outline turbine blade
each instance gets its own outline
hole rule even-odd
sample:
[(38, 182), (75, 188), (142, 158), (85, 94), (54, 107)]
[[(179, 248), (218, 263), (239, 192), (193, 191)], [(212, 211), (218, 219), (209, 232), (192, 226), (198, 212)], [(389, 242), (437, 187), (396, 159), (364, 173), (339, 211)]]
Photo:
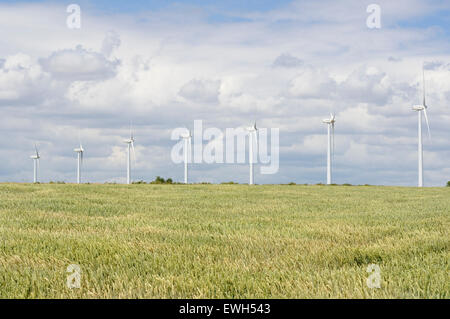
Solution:
[(188, 144), (188, 163), (191, 163), (192, 159), (191, 160), (192, 154), (192, 141), (191, 137), (189, 137)]
[(136, 167), (136, 154), (133, 140), (131, 143), (131, 145), (133, 161), (134, 166)]
[(431, 136), (429, 123), (427, 114), (427, 110), (425, 107), (423, 110), (424, 112), (426, 124), (427, 124), (428, 134), (429, 139), (431, 139)]
[(258, 132), (256, 129), (255, 134), (255, 141), (256, 145), (255, 145), (256, 147), (254, 149), (254, 155), (256, 151), (256, 156), (254, 156), (255, 163), (256, 161), (257, 163), (257, 158), (259, 150), (258, 134)]
[(133, 128), (132, 119), (130, 122), (130, 139), (133, 140)]
[(333, 121), (332, 126), (332, 143), (333, 141), (332, 150), (332, 154), (334, 160), (335, 144), (335, 125)]
[(423, 68), (423, 103), (424, 107), (426, 105), (425, 96), (426, 96), (425, 93), (425, 81), (424, 70), (424, 66)]

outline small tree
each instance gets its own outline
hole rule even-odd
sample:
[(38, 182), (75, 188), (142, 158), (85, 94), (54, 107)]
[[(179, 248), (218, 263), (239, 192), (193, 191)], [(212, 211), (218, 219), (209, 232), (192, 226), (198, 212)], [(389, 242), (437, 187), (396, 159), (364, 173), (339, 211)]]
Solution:
[(447, 187), (450, 187), (450, 181), (447, 182)]

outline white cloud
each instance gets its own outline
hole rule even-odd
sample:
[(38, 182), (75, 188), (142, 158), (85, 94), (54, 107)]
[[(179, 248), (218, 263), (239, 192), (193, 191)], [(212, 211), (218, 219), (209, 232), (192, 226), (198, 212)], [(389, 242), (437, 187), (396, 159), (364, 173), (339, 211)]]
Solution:
[(193, 79), (181, 87), (179, 94), (184, 98), (199, 102), (217, 102), (220, 86), (220, 81), (205, 80), (201, 80)]
[(120, 62), (119, 60), (111, 61), (106, 59), (102, 54), (84, 49), (80, 44), (74, 49), (67, 49), (59, 50), (53, 53), (47, 58), (40, 59), (40, 61), (45, 71), (49, 73), (56, 78), (73, 81), (89, 81), (106, 79), (115, 76), (117, 67)]
[(43, 73), (40, 66), (32, 60), (31, 56), (21, 53), (20, 53), (6, 57), (3, 64), (0, 68), (0, 105), (17, 104), (27, 104), (39, 102), (45, 100), (45, 95), (50, 89), (50, 80), (49, 76)]
[(301, 72), (298, 76), (293, 79), (290, 86), (289, 91), (293, 96), (305, 98), (327, 98), (335, 96), (336, 90), (336, 83), (329, 75), (326, 71), (319, 69), (309, 67)]

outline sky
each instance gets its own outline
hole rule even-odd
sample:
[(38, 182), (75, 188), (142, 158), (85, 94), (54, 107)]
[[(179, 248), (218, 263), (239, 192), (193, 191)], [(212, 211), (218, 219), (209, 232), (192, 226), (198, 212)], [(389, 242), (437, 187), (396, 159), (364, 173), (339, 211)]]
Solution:
[[(85, 152), (83, 182), (124, 182), (126, 178), (126, 146), (122, 140), (128, 137), (132, 122), (135, 139), (136, 161), (132, 174), (133, 180), (151, 181), (157, 176), (183, 181), (183, 165), (172, 161), (171, 150), (177, 142), (170, 139), (172, 131), (180, 126), (192, 129), (194, 120), (202, 120), (204, 128), (220, 129), (246, 127), (256, 120), (258, 127), (279, 129), (279, 171), (275, 174), (262, 174), (256, 164), (255, 183), (325, 183), (326, 177), (327, 127), (321, 122), (332, 112), (336, 114), (333, 178), (335, 183), (413, 186), (417, 185), (417, 113), (410, 108), (422, 102), (422, 65), (425, 67), (426, 90), (431, 139), (427, 135), (424, 122), (424, 180), (426, 186), (444, 186), (450, 178), (450, 3), (446, 1), (399, 0), (395, 1), (326, 0), (322, 1), (215, 1), (211, 0), (169, 1), (82, 1), (0, 1), (0, 182), (32, 182), (33, 164), (30, 158), (36, 142), (40, 152), (40, 181), (76, 182), (76, 154), (73, 150), (81, 139)], [(217, 164), (197, 163), (190, 166), (190, 181), (219, 183), (227, 181), (248, 182), (248, 164)], [(70, 29), (67, 25), (67, 5), (77, 3), (81, 9), (81, 29)], [(381, 28), (368, 28), (366, 8), (374, 2), (381, 8)]]

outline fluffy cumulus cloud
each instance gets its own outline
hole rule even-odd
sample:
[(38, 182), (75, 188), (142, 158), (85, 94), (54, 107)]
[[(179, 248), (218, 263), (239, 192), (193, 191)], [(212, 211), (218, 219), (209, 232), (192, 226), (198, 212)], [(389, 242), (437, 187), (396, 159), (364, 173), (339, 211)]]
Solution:
[(393, 95), (392, 85), (386, 73), (381, 71), (375, 67), (369, 67), (363, 66), (353, 71), (339, 87), (339, 91), (342, 96), (350, 100), (361, 102), (372, 103), (376, 105), (385, 105)]
[[(79, 44), (75, 49), (65, 49), (54, 52), (47, 58), (42, 58), (40, 62), (46, 72), (50, 73), (53, 77), (71, 81), (91, 81), (100, 80), (112, 77), (116, 74), (116, 69), (120, 61), (117, 60), (113, 61), (108, 60), (103, 54), (85, 49)], [(109, 55), (111, 51), (111, 46), (106, 49), (104, 49)]]
[(206, 80), (201, 80), (193, 79), (181, 87), (179, 94), (183, 97), (194, 101), (203, 102), (216, 102), (219, 94), (220, 86), (220, 81)]
[[(365, 184), (414, 185), (416, 181), (417, 135), (417, 114), (410, 109), (422, 99), (422, 63), (425, 70), (426, 90), (433, 141), (425, 140), (425, 178), (427, 185), (442, 185), (449, 179), (450, 133), (450, 42), (446, 31), (450, 4), (423, 1), (379, 1), (382, 11), (382, 29), (370, 29), (366, 27), (367, 9), (360, 1), (351, 0), (338, 2), (328, 1), (292, 1), (263, 10), (257, 7), (240, 11), (229, 7), (234, 19), (218, 19), (214, 6), (181, 5), (111, 14), (94, 11), (95, 5), (82, 7), (82, 29), (67, 29), (65, 22), (67, 16), (64, 5), (31, 3), (0, 5), (0, 57), (0, 157), (5, 159), (0, 168), (0, 181), (30, 181), (33, 166), (29, 159), (36, 141), (41, 152), (42, 181), (57, 180), (74, 181), (76, 164), (73, 149), (81, 137), (85, 151), (85, 181), (96, 182), (114, 181), (123, 183), (125, 174), (125, 144), (121, 141), (129, 135), (131, 121), (136, 139), (136, 165), (133, 171), (133, 178), (149, 180), (158, 175), (182, 180), (183, 168), (170, 160), (171, 147), (177, 142), (170, 139), (172, 130), (178, 127), (192, 128), (194, 120), (202, 119), (204, 128), (215, 127), (224, 133), (226, 128), (246, 127), (256, 119), (259, 127), (280, 128), (280, 169), (275, 175), (256, 175), (256, 183), (322, 183), (325, 177), (326, 126), (321, 121), (332, 112), (337, 114), (334, 165), (335, 181)], [(245, 165), (194, 164), (190, 175), (193, 181), (247, 181)]]
[(5, 57), (0, 66), (0, 105), (24, 104), (45, 101), (45, 94), (49, 91), (50, 81), (50, 77), (42, 71), (41, 67), (28, 55), (21, 53), (17, 53), (17, 54)]

